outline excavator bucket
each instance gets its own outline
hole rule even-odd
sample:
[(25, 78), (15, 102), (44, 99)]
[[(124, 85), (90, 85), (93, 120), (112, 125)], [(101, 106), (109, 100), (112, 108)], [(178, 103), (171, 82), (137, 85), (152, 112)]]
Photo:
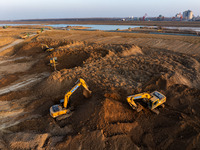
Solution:
[(138, 107), (136, 109), (137, 112), (139, 112), (143, 110), (144, 108), (142, 105), (138, 103), (137, 105)]
[(83, 89), (83, 96), (86, 98), (90, 98), (92, 94), (90, 93), (92, 92), (85, 89)]

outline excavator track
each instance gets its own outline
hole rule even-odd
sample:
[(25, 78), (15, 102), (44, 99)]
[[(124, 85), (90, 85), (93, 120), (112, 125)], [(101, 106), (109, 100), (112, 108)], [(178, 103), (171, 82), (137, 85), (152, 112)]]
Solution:
[(150, 111), (152, 111), (152, 112), (158, 115), (159, 115), (160, 112), (156, 109), (154, 109)]
[(69, 117), (74, 113), (70, 111), (68, 111), (69, 113), (59, 116), (55, 118), (57, 122), (58, 121), (65, 119)]

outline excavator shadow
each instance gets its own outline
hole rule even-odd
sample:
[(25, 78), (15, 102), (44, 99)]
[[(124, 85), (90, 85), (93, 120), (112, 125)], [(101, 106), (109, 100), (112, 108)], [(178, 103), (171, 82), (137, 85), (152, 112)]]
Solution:
[(138, 107), (136, 111), (139, 112), (143, 111), (145, 114), (153, 113), (158, 115), (159, 113), (159, 107), (156, 108), (152, 110), (148, 109), (148, 106), (145, 102), (141, 101), (138, 100), (138, 102), (136, 99), (135, 103), (136, 103)]

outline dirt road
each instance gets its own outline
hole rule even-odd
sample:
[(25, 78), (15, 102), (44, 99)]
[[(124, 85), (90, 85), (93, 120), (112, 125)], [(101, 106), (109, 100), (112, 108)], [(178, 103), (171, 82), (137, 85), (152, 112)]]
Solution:
[(10, 48), (24, 41), (24, 39), (19, 39), (10, 44), (0, 49), (0, 52), (2, 52), (9, 48)]

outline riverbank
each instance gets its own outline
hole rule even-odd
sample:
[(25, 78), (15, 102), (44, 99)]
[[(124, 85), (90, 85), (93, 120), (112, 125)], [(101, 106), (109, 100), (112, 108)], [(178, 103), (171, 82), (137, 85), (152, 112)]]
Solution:
[[(167, 35), (171, 35), (188, 36), (199, 36), (200, 31), (200, 27), (171, 27), (151, 26), (144, 26), (124, 25), (97, 25), (87, 24), (89, 25), (81, 24), (51, 24), (47, 25), (31, 24), (9, 24), (11, 25), (7, 26), (5, 31), (9, 30), (7, 28), (32, 29), (37, 29), (41, 30), (42, 28), (46, 30), (50, 30), (54, 28), (54, 29), (61, 30), (69, 30), (67, 31), (74, 30), (94, 31), (100, 31), (98, 30), (109, 32), (116, 32), (135, 33), (155, 34)], [(0, 24), (0, 28), (4, 28), (5, 26), (5, 24)]]
[(166, 27), (164, 26), (173, 27), (200, 27), (200, 22), (196, 21), (197, 22), (187, 21), (90, 21), (81, 21), (77, 20), (79, 21), (12, 21), (0, 21), (0, 24), (46, 24), (44, 25), (53, 24), (82, 24), (105, 25), (127, 25), (144, 26), (159, 26)]

